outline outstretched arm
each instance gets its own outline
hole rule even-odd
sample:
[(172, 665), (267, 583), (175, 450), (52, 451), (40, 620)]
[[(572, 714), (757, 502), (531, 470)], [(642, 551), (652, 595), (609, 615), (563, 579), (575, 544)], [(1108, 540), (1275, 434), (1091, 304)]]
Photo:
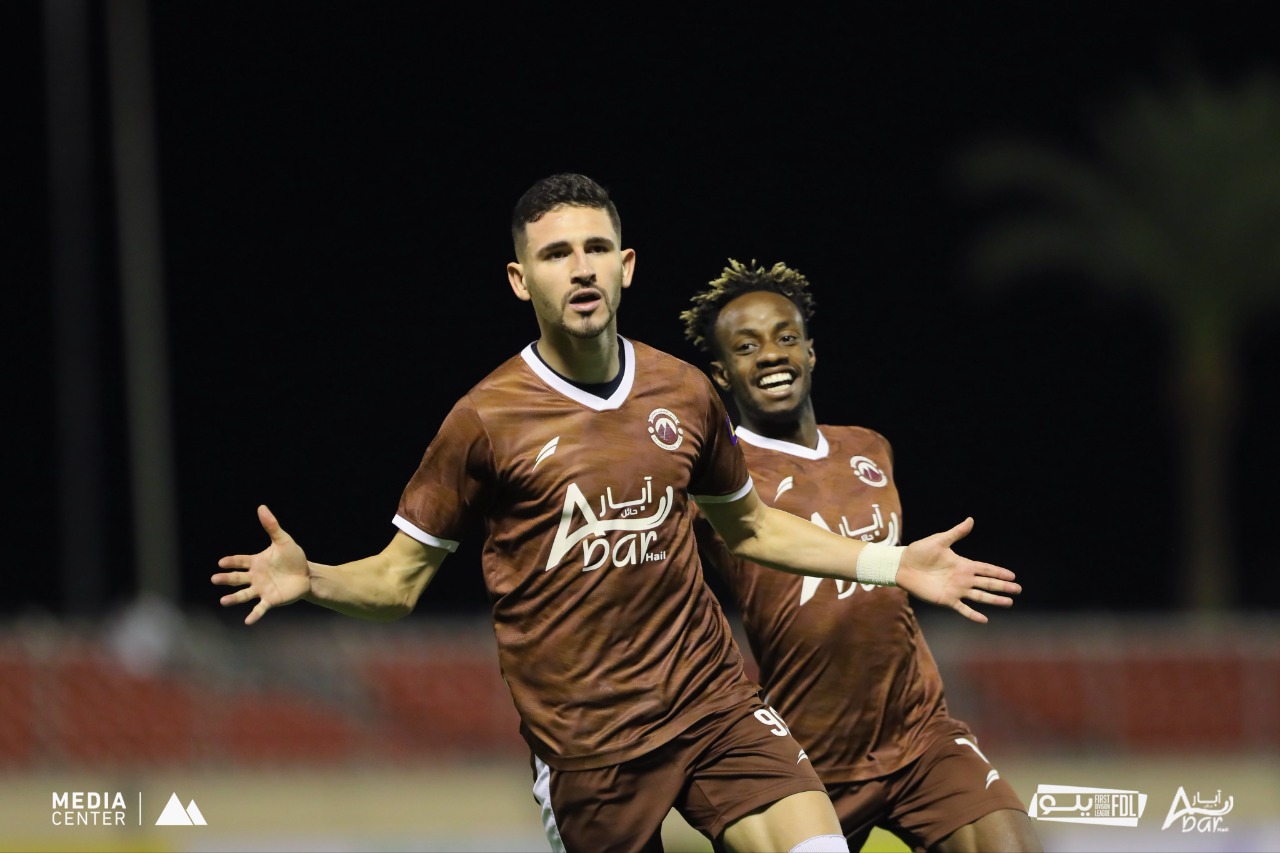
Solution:
[(258, 518), (270, 541), (268, 547), (257, 554), (226, 556), (217, 561), (220, 568), (235, 570), (213, 574), (211, 580), (214, 585), (243, 587), (220, 598), (223, 607), (258, 601), (244, 621), (248, 625), (254, 624), (272, 608), (291, 604), (303, 599), (351, 616), (378, 621), (391, 621), (409, 613), (449, 551), (421, 543), (400, 531), (379, 554), (336, 566), (324, 565), (308, 561), (303, 550), (281, 526), (275, 517), (265, 505), (258, 507)]
[[(973, 529), (973, 519), (969, 518), (949, 530), (915, 541), (899, 551), (886, 550), (889, 546), (845, 538), (808, 521), (764, 504), (754, 490), (735, 502), (699, 504), (700, 508), (735, 555), (774, 569), (799, 574), (900, 587), (930, 603), (951, 608), (972, 621), (987, 623), (987, 617), (966, 604), (964, 600), (1005, 607), (1013, 605), (1010, 596), (1022, 591), (1010, 570), (957, 555), (950, 547)], [(864, 567), (872, 555), (897, 561), (896, 572), (880, 570), (868, 577)], [(863, 556), (864, 572), (858, 572), (859, 556)], [(862, 554), (869, 545), (878, 550)]]

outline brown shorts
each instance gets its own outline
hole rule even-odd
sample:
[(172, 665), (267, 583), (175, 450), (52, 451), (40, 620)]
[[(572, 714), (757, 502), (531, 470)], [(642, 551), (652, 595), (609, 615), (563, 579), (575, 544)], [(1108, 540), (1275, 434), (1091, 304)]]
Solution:
[(810, 763), (780, 718), (763, 701), (706, 717), (650, 753), (623, 764), (588, 770), (558, 771), (532, 757), (535, 779), (534, 794), (542, 808), (544, 827), (553, 850), (602, 852), (607, 851), (661, 851), (661, 825), (674, 806), (690, 825), (714, 841), (729, 824), (795, 793), (825, 790)]
[(898, 771), (876, 779), (853, 782), (834, 783), (827, 786), (851, 850), (859, 850), (866, 841), (873, 827), (878, 826), (893, 833), (915, 850), (927, 850), (961, 827), (997, 810), (1012, 809), (1025, 812), (1026, 808), (1009, 783), (1002, 779), (979, 749), (976, 738), (966, 731), (957, 731), (948, 736), (940, 737), (917, 759)]

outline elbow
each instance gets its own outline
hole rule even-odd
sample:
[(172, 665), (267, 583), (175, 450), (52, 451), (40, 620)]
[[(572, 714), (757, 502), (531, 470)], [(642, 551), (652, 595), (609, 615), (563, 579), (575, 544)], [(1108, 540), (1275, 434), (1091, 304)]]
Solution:
[(381, 623), (389, 623), (401, 620), (412, 612), (414, 606), (406, 602), (399, 602), (382, 608), (373, 615), (373, 621)]

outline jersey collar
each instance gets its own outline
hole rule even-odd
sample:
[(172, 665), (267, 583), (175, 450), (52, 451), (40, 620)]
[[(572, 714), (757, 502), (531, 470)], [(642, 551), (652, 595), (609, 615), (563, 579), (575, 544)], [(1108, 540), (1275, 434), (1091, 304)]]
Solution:
[(629, 340), (619, 336), (619, 340), (625, 352), (622, 382), (609, 398), (603, 399), (582, 390), (566, 381), (549, 368), (534, 352), (532, 342), (521, 351), (520, 355), (533, 372), (550, 388), (584, 406), (596, 411), (617, 410), (627, 399), (634, 383), (636, 359), (633, 346)]
[(735, 427), (735, 433), (739, 439), (754, 446), (810, 460), (825, 459), (829, 453), (829, 445), (820, 428), (817, 430), (818, 436), (817, 448), (812, 449), (795, 443), (761, 436), (744, 427)]

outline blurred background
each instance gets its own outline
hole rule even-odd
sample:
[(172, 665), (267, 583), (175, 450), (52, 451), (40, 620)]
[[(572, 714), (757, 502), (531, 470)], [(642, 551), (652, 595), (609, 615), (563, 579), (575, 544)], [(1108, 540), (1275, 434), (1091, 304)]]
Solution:
[[(984, 627), (919, 607), (956, 715), (972, 723), (991, 759), (1028, 801), (1041, 783), (1141, 789), (1151, 800), (1138, 828), (1039, 823), (1049, 849), (1273, 850), (1280, 846), (1280, 579), (1273, 545), (1280, 449), (1271, 413), (1280, 409), (1280, 58), (1259, 3), (1063, 8), (1032, 4), (763, 9), (442, 6), (424, 3), (16, 0), (0, 5), (5, 120), (6, 381), (10, 403), (9, 583), (0, 605), (0, 838), (4, 849), (545, 850), (514, 714), (497, 670), (475, 533), (436, 577), (415, 614), (392, 626), (365, 625), (307, 605), (286, 609), (248, 630), (208, 581), (219, 557), (264, 546), (253, 508), (265, 501), (315, 560), (340, 563), (382, 548), (402, 487), (453, 401), (538, 333), (529, 308), (508, 295), (509, 210), (530, 183), (556, 171), (583, 171), (611, 189), (639, 263), (619, 331), (700, 364), (677, 319), (692, 293), (733, 259), (785, 262), (809, 276), (817, 299), (815, 401), (819, 422), (869, 425), (893, 442), (909, 540), (976, 517), (961, 552), (1015, 569), (1025, 591)], [(51, 793), (125, 791), (143, 826), (54, 826)], [(1181, 788), (1235, 797), (1225, 833), (1159, 828)], [(170, 793), (198, 802), (208, 827), (153, 827)], [(671, 849), (705, 849), (673, 820)]]

